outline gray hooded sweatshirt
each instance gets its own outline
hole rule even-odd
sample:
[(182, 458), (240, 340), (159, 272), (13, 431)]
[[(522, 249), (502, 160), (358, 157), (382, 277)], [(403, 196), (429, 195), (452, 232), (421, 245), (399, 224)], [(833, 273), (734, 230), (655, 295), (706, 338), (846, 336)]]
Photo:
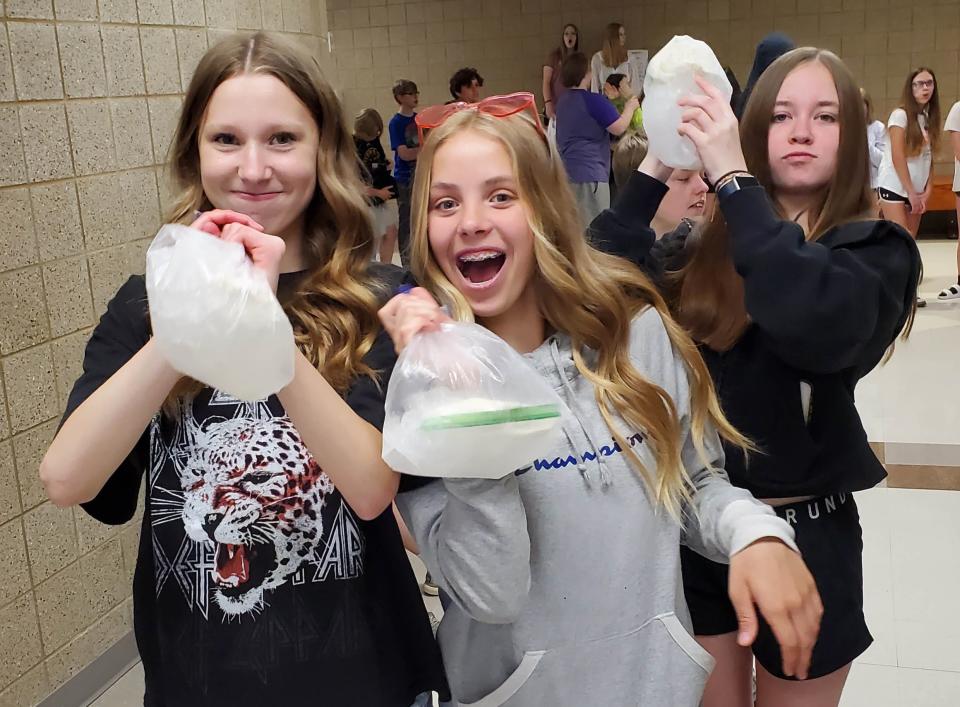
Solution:
[[(530, 466), (497, 480), (444, 479), (398, 495), (397, 504), (417, 541), (432, 577), (452, 598), (437, 632), (456, 707), (580, 707), (587, 705), (661, 707), (696, 707), (714, 660), (691, 638), (691, 623), (683, 595), (679, 551), (681, 541), (712, 560), (723, 561), (760, 537), (779, 537), (796, 551), (790, 526), (744, 490), (731, 486), (725, 476), (701, 462), (690, 435), (690, 394), (685, 366), (672, 348), (659, 314), (649, 308), (632, 323), (630, 356), (637, 370), (672, 396), (683, 424), (683, 462), (694, 483), (693, 507), (687, 509), (683, 526), (657, 507), (600, 415), (592, 384), (574, 366), (569, 336), (556, 333), (525, 358), (555, 389), (568, 406), (559, 445), (546, 446)], [(618, 420), (621, 432), (649, 470), (655, 471), (654, 459), (642, 434)], [(713, 467), (722, 468), (722, 450), (715, 431), (706, 440)], [(586, 360), (592, 365), (596, 354), (585, 349)]]

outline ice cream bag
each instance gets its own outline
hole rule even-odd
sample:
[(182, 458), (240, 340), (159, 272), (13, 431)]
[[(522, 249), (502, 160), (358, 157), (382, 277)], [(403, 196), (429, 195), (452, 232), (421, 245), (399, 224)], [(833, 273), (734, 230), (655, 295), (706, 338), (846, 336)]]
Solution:
[(559, 396), (519, 353), (498, 337), (477, 324), (443, 323), (439, 331), (417, 334), (401, 354), (394, 369), (387, 392), (383, 433), (383, 460), (398, 472), (423, 476), (496, 479), (530, 463), (539, 450), (550, 447), (559, 431), (562, 406)]
[(147, 251), (146, 283), (152, 329), (159, 349), (171, 365), (181, 373), (242, 400), (261, 400), (278, 391), (292, 380), (295, 348), (292, 327), (264, 274), (254, 267), (241, 244), (228, 242), (187, 226), (170, 224), (162, 227)]
[(704, 42), (683, 35), (673, 37), (649, 62), (644, 80), (643, 125), (649, 140), (649, 150), (665, 165), (676, 169), (699, 170), (702, 166), (693, 142), (677, 133), (683, 110), (676, 102), (683, 96), (703, 93), (694, 80), (696, 76), (700, 76), (719, 89), (729, 102), (732, 92), (732, 87), (723, 69), (711, 48)]

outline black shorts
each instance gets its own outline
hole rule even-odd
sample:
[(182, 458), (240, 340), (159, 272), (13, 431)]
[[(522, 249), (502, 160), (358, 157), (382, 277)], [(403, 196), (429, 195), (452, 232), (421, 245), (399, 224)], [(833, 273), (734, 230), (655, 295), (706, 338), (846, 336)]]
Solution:
[(903, 203), (907, 204), (909, 210), (909, 198), (883, 188), (878, 188), (877, 193), (880, 200), (883, 201), (897, 203)]
[[(873, 641), (863, 613), (862, 533), (856, 504), (850, 493), (830, 496), (773, 508), (778, 516), (788, 521), (795, 531), (797, 544), (816, 583), (824, 608), (818, 640), (814, 648), (808, 678), (823, 677), (850, 663), (867, 649)], [(682, 546), (681, 555), (685, 595), (691, 614), (695, 634), (709, 636), (731, 633), (738, 629), (737, 618), (728, 595), (728, 566), (713, 562)], [(779, 646), (768, 625), (758, 613), (759, 625), (758, 636), (752, 648), (757, 661), (772, 675), (785, 679)]]

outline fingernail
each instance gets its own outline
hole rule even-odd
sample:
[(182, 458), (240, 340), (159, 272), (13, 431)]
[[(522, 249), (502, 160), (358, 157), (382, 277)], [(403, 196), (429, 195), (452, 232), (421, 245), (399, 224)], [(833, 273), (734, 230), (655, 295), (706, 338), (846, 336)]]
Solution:
[(750, 640), (749, 639), (749, 634), (745, 632), (741, 632), (739, 635), (738, 640), (741, 643), (745, 643)]

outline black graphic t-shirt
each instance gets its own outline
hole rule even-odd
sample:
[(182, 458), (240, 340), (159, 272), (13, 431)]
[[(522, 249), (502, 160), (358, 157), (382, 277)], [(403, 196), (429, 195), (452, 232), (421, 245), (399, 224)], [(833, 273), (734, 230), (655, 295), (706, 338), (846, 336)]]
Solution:
[[(375, 188), (380, 189), (387, 187), (395, 187), (395, 181), (390, 172), (388, 160), (379, 138), (369, 141), (361, 139), (355, 136), (354, 141), (358, 156), (364, 168), (362, 176), (365, 182)], [(378, 197), (367, 197), (374, 206), (385, 202)], [(397, 193), (394, 189), (394, 198)]]
[[(430, 690), (446, 692), (440, 656), (391, 509), (369, 522), (357, 517), (306, 448), (276, 397), (252, 403), (240, 401), (218, 390), (207, 389), (182, 404), (176, 419), (159, 414), (95, 499), (83, 506), (91, 516), (111, 525), (126, 522), (135, 512), (141, 479), (145, 486), (145, 510), (134, 583), (135, 632), (146, 674), (146, 707), (237, 707), (289, 703), (348, 707), (408, 707), (419, 693)], [(135, 275), (117, 292), (87, 345), (82, 375), (70, 396), (65, 418), (139, 350), (150, 339), (144, 278)], [(392, 343), (382, 331), (367, 360), (375, 369), (384, 371), (384, 390), (364, 377), (346, 395), (351, 408), (373, 425), (382, 428), (385, 383), (395, 361)], [(375, 266), (389, 287), (399, 274), (392, 266)], [(292, 289), (299, 275), (281, 275), (281, 289)]]

